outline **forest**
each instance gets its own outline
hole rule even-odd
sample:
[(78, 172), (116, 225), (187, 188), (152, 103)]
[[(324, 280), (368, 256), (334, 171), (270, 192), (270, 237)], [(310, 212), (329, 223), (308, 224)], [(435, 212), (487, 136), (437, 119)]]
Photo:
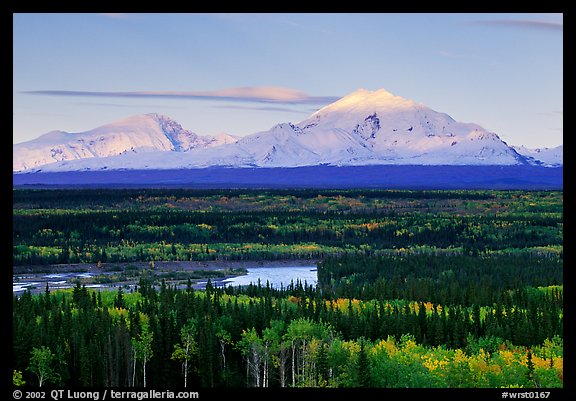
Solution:
[(39, 386), (187, 388), (294, 387), (407, 388), (562, 388), (563, 384), (563, 192), (555, 191), (256, 190), (197, 190), (175, 189), (115, 190), (18, 190), (13, 191), (13, 265), (40, 269), (55, 265), (163, 261), (317, 259), (318, 283), (315, 287), (298, 281), (277, 289), (264, 282), (244, 287), (216, 287), (210, 281), (202, 291), (153, 282), (151, 271), (141, 276), (136, 290), (119, 287), (111, 292), (88, 289), (79, 279), (73, 289), (53, 291), (47, 286), (41, 294), (13, 295), (13, 384)]

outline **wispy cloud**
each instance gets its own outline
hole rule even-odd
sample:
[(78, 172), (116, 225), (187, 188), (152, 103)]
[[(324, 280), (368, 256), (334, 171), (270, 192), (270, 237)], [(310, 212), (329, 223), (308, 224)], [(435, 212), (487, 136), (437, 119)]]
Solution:
[(542, 112), (538, 114), (543, 115), (553, 117), (563, 116), (563, 111), (562, 111), (552, 110), (554, 111)]
[(87, 97), (132, 98), (158, 98), (191, 99), (218, 100), (246, 102), (290, 104), (325, 104), (333, 102), (339, 99), (339, 97), (329, 96), (311, 96), (301, 91), (289, 88), (277, 87), (242, 87), (240, 88), (228, 88), (212, 91), (140, 91), (118, 92), (84, 91), (52, 90), (27, 91), (22, 93), (35, 95), (56, 96)]
[(533, 29), (554, 31), (563, 32), (563, 21), (547, 21), (541, 20), (519, 19), (493, 19), (489, 20), (474, 21), (474, 23), (485, 25), (494, 26), (498, 26), (514, 28), (518, 28)]
[(145, 107), (150, 108), (159, 108), (182, 109), (187, 109), (184, 107), (177, 107), (172, 105), (168, 106), (164, 104), (126, 104), (107, 102), (75, 102), (74, 104), (82, 106), (87, 106), (94, 107), (92, 106), (103, 107), (126, 108), (143, 108)]
[(234, 105), (214, 105), (213, 108), (227, 109), (242, 110), (268, 111), (279, 112), (286, 112), (306, 114), (306, 112), (304, 111), (297, 110), (284, 107), (269, 107), (265, 106), (259, 107), (246, 106)]

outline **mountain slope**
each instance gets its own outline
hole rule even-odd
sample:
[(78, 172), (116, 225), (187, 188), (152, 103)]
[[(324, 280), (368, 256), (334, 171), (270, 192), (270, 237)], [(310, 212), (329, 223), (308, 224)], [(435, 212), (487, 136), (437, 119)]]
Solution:
[(513, 146), (514, 149), (520, 154), (527, 158), (532, 164), (545, 166), (550, 167), (554, 167), (563, 165), (563, 145), (552, 148), (541, 148), (531, 149), (524, 146)]
[(221, 165), (230, 166), (289, 167), (324, 164), (337, 165), (411, 164), (432, 165), (504, 165), (527, 164), (527, 160), (504, 142), (496, 135), (475, 124), (459, 123), (446, 114), (436, 112), (427, 107), (380, 90), (372, 92), (361, 89), (321, 109), (308, 118), (297, 124), (286, 123), (277, 125), (268, 131), (247, 136), (217, 152), (189, 152), (188, 167)]
[[(31, 143), (42, 148), (43, 159), (38, 158), (36, 163), (17, 161), (15, 145), (14, 170), (21, 170), (33, 168), (48, 171), (123, 169), (164, 169), (199, 168), (215, 166), (238, 167), (292, 167), (322, 165), (349, 166), (372, 165), (541, 165), (550, 166), (558, 164), (539, 160), (539, 154), (529, 154), (521, 149), (510, 147), (495, 134), (476, 124), (457, 122), (447, 114), (434, 111), (426, 106), (394, 95), (382, 89), (375, 91), (360, 89), (317, 111), (298, 124), (286, 123), (278, 124), (267, 131), (259, 132), (239, 139), (227, 137), (207, 139), (185, 130), (173, 120), (156, 115), (148, 115), (126, 120), (83, 133), (80, 140), (75, 134), (52, 132)], [(106, 147), (97, 145), (102, 138), (106, 139)], [(32, 152), (33, 148), (29, 145), (26, 152)], [(38, 145), (50, 142), (50, 146)], [(42, 166), (45, 161), (53, 162)], [(46, 148), (51, 152), (47, 157)]]
[(176, 122), (167, 117), (154, 113), (134, 116), (81, 133), (70, 133), (59, 131), (52, 131), (34, 140), (14, 145), (13, 150), (13, 171), (19, 171), (34, 168), (52, 163), (82, 159), (105, 158), (130, 153), (138, 154), (152, 152), (185, 152), (195, 148), (207, 148), (233, 142), (237, 139), (224, 133), (217, 136), (200, 136), (190, 131), (185, 130)]

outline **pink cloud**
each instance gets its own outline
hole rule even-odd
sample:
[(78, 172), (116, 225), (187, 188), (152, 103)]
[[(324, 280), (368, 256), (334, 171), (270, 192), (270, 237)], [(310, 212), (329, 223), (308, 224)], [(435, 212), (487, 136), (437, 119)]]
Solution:
[(23, 93), (39, 95), (60, 96), (106, 97), (137, 97), (142, 98), (151, 97), (191, 99), (205, 99), (250, 102), (265, 103), (304, 104), (326, 104), (336, 101), (340, 97), (328, 96), (311, 96), (301, 91), (289, 88), (277, 87), (248, 87), (228, 88), (211, 91), (141, 91), (119, 92), (77, 91), (51, 90), (29, 91)]

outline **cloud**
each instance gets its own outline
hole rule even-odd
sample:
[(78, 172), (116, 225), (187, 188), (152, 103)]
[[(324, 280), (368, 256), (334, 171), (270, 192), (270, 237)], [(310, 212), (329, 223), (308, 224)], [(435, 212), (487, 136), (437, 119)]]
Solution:
[(56, 96), (89, 97), (128, 98), (162, 98), (185, 99), (220, 100), (231, 101), (265, 103), (294, 104), (325, 104), (333, 102), (339, 99), (339, 97), (329, 96), (311, 96), (301, 91), (289, 88), (277, 87), (241, 87), (239, 88), (228, 88), (212, 91), (140, 91), (118, 92), (80, 91), (54, 90), (49, 90), (27, 91), (22, 93), (35, 95)]
[(259, 107), (246, 106), (234, 105), (216, 105), (212, 108), (230, 109), (239, 110), (248, 110), (263, 111), (286, 112), (306, 114), (306, 112), (298, 110), (288, 108), (284, 107), (265, 107), (267, 106)]
[(108, 102), (76, 102), (75, 105), (86, 106), (91, 106), (89, 107), (95, 106), (99, 107), (130, 108), (160, 108), (181, 109), (186, 109), (185, 107), (167, 106), (164, 104), (125, 104)]
[(563, 116), (563, 111), (552, 110), (554, 111), (543, 112), (539, 113), (539, 114), (547, 116), (554, 117)]
[(516, 28), (522, 28), (544, 30), (556, 31), (563, 32), (563, 22), (559, 21), (555, 22), (551, 21), (519, 19), (494, 19), (496, 20), (491, 20), (475, 21), (475, 23), (486, 25), (507, 27)]

